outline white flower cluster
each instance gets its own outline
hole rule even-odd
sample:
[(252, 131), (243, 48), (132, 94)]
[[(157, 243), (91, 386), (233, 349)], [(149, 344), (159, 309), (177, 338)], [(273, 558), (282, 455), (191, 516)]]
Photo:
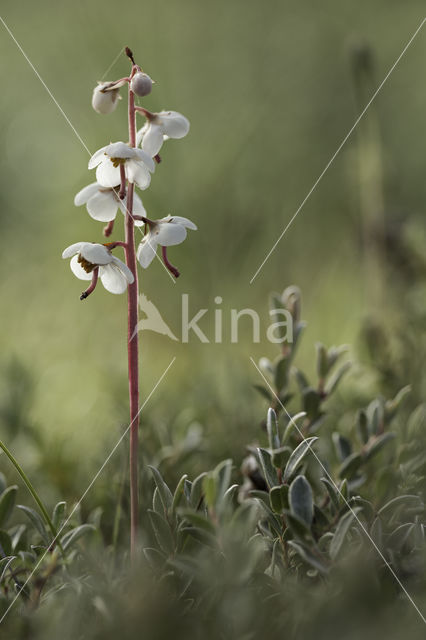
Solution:
[[(141, 107), (133, 107), (133, 114), (140, 113), (146, 118), (146, 124), (133, 137), (136, 146), (120, 141), (109, 144), (99, 149), (89, 160), (88, 169), (96, 169), (96, 181), (83, 188), (74, 198), (75, 206), (85, 205), (90, 216), (95, 220), (108, 224), (104, 231), (104, 235), (110, 235), (118, 210), (132, 218), (135, 226), (144, 228), (145, 232), (137, 249), (136, 256), (141, 266), (146, 269), (155, 257), (158, 245), (163, 247), (163, 258), (166, 265), (176, 276), (179, 272), (168, 262), (164, 247), (180, 244), (186, 237), (188, 229), (196, 229), (196, 225), (186, 218), (178, 216), (169, 216), (156, 220), (150, 220), (139, 196), (132, 186), (131, 210), (128, 209), (129, 184), (144, 190), (149, 187), (156, 162), (160, 162), (159, 153), (165, 140), (182, 138), (188, 134), (190, 124), (186, 117), (176, 111), (164, 111), (152, 113)], [(112, 293), (123, 293), (128, 285), (134, 282), (135, 276), (125, 263), (112, 255), (111, 250), (117, 246), (122, 246), (127, 253), (128, 247), (122, 242), (101, 244), (84, 242), (78, 242), (65, 249), (62, 258), (72, 258), (70, 265), (74, 275), (83, 280), (92, 280), (92, 285), (81, 297), (86, 297), (95, 288), (98, 276), (106, 289)], [(130, 87), (130, 92), (137, 96), (145, 96), (151, 92), (152, 79), (134, 64), (132, 57), (133, 66), (131, 76), (114, 82), (100, 82), (93, 92), (92, 107), (99, 113), (107, 114), (115, 110), (119, 100), (119, 89), (127, 83)]]

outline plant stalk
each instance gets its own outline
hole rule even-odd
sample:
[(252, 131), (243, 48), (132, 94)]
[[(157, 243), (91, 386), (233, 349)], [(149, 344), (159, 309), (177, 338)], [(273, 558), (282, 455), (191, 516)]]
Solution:
[[(133, 560), (136, 556), (137, 547), (139, 506), (138, 491), (138, 446), (139, 424), (139, 391), (138, 350), (138, 334), (135, 330), (138, 322), (138, 286), (134, 231), (134, 221), (132, 216), (133, 208), (134, 184), (129, 182), (127, 190), (127, 207), (125, 223), (126, 259), (127, 265), (134, 275), (134, 282), (128, 286), (128, 365), (130, 412), (130, 539), (130, 553)], [(128, 106), (129, 146), (136, 147), (136, 129), (134, 95), (129, 86)]]

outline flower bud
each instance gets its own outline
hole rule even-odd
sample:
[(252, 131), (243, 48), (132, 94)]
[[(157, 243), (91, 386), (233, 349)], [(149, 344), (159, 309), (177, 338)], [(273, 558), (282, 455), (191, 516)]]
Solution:
[(152, 88), (152, 81), (150, 77), (145, 73), (141, 72), (137, 72), (131, 80), (130, 85), (132, 92), (138, 96), (143, 97), (147, 95), (151, 92)]
[(101, 83), (93, 90), (92, 105), (93, 109), (97, 112), (103, 114), (107, 114), (112, 113), (115, 109), (118, 103), (119, 97), (119, 88), (106, 91), (105, 87), (111, 83)]

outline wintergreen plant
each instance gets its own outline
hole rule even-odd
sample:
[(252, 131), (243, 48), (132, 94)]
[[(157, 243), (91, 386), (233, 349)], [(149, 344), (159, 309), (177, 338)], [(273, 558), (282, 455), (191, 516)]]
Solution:
[[(90, 286), (79, 296), (82, 301), (94, 292), (99, 278), (106, 290), (116, 295), (128, 291), (128, 365), (130, 412), (130, 511), (131, 523), (130, 544), (132, 556), (135, 555), (138, 532), (138, 490), (139, 376), (138, 347), (138, 286), (137, 261), (146, 269), (155, 257), (158, 245), (162, 247), (162, 255), (165, 267), (177, 278), (180, 273), (170, 262), (167, 256), (167, 247), (181, 243), (186, 237), (188, 228), (196, 230), (196, 226), (186, 218), (170, 215), (159, 220), (149, 220), (140, 198), (135, 192), (136, 186), (143, 191), (149, 187), (156, 163), (160, 162), (159, 152), (165, 139), (185, 137), (189, 130), (189, 122), (182, 114), (172, 111), (151, 112), (135, 103), (135, 98), (148, 96), (152, 88), (152, 80), (136, 63), (130, 49), (126, 48), (126, 53), (131, 62), (130, 75), (116, 81), (100, 83), (93, 92), (92, 106), (98, 113), (108, 114), (114, 111), (118, 105), (120, 88), (128, 85), (128, 142), (114, 142), (99, 149), (91, 158), (88, 166), (90, 170), (96, 168), (96, 181), (81, 190), (75, 197), (75, 204), (79, 206), (85, 204), (92, 219), (107, 223), (103, 233), (107, 238), (112, 234), (117, 211), (121, 210), (125, 217), (125, 240), (104, 243), (78, 242), (65, 249), (61, 257), (71, 259), (70, 268), (80, 280), (91, 280)], [(135, 227), (143, 227), (144, 231), (137, 248), (135, 248)], [(123, 248), (125, 256), (124, 263), (111, 252), (117, 248)], [(146, 121), (145, 125), (137, 132), (136, 115), (142, 115)]]

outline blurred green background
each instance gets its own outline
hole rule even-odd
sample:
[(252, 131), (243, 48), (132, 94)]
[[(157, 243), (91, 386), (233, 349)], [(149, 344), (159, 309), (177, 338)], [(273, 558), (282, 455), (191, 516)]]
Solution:
[[(314, 341), (355, 344), (363, 317), (375, 311), (367, 301), (368, 280), (363, 253), (357, 154), (358, 130), (354, 132), (252, 285), (249, 281), (359, 115), (350, 54), (359, 42), (368, 42), (375, 54), (374, 85), (378, 85), (424, 17), (424, 2), (379, 0), (374, 2), (217, 0), (213, 3), (196, 0), (115, 3), (108, 0), (38, 2), (2, 0), (1, 15), (92, 153), (110, 141), (127, 139), (125, 99), (111, 116), (100, 116), (90, 108), (91, 93), (98, 79), (113, 80), (129, 72), (124, 54), (104, 76), (123, 46), (131, 46), (138, 62), (156, 81), (155, 90), (143, 103), (149, 110), (176, 109), (192, 121), (189, 137), (166, 144), (150, 189), (141, 194), (150, 218), (173, 214), (190, 217), (200, 228), (184, 245), (170, 250), (170, 260), (180, 268), (182, 276), (174, 285), (157, 262), (141, 276), (141, 290), (155, 303), (174, 332), (180, 332), (181, 293), (189, 293), (191, 311), (210, 309), (200, 326), (213, 339), (214, 297), (222, 296), (225, 323), (231, 309), (254, 308), (263, 319), (261, 344), (252, 344), (248, 321), (237, 345), (230, 344), (228, 326), (223, 344), (201, 344), (194, 335), (186, 345), (146, 331), (141, 336), (141, 384), (143, 401), (173, 357), (177, 359), (143, 413), (159, 428), (171, 429), (176, 420), (199, 420), (205, 427), (214, 451), (216, 433), (221, 433), (223, 452), (256, 437), (262, 408), (249, 387), (260, 380), (248, 357), (273, 356), (276, 348), (265, 341), (268, 293), (294, 283), (302, 287), (308, 332), (300, 355), (302, 363), (311, 361)], [(82, 483), (94, 461), (116, 440), (127, 420), (126, 345), (126, 297), (110, 295), (100, 287), (86, 303), (78, 300), (83, 284), (75, 279), (60, 252), (78, 240), (102, 241), (102, 226), (72, 204), (75, 193), (95, 178), (87, 169), (88, 155), (5, 29), (0, 25), (1, 135), (1, 332), (0, 355), (3, 417), (14, 410), (42, 433), (59, 465), (63, 456), (75, 458)], [(421, 31), (373, 104), (382, 142), (386, 219), (421, 220), (425, 197), (423, 124), (426, 105), (426, 89), (423, 80), (426, 34)], [(396, 286), (390, 276), (382, 284), (385, 300)], [(122, 220), (118, 217), (113, 239), (123, 239)]]

